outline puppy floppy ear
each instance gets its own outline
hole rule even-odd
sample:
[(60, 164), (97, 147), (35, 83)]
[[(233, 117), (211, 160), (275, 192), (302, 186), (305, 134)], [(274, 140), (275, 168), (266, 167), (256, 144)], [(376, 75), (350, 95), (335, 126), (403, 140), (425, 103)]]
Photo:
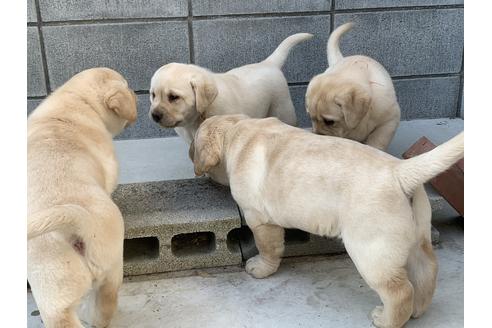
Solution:
[(355, 128), (360, 122), (370, 109), (371, 102), (371, 98), (369, 93), (360, 87), (351, 87), (347, 92), (340, 96), (335, 97), (336, 102), (340, 103), (346, 124), (351, 129)]
[(193, 159), (195, 175), (197, 176), (201, 176), (210, 171), (210, 169), (216, 166), (220, 163), (220, 159), (222, 150), (223, 137), (224, 131), (217, 126), (215, 126), (200, 133), (197, 132), (195, 141), (190, 148), (190, 157), (193, 150)]
[(207, 74), (200, 74), (199, 76), (195, 76), (191, 78), (190, 83), (193, 90), (195, 94), (195, 103), (196, 109), (199, 113), (203, 115), (206, 109), (215, 99), (218, 93), (218, 90), (216, 85), (212, 78)]
[(131, 91), (125, 83), (121, 81), (111, 81), (109, 89), (104, 96), (104, 102), (108, 109), (115, 112), (116, 115), (130, 122), (134, 122), (137, 117), (137, 110), (136, 97), (133, 91)]

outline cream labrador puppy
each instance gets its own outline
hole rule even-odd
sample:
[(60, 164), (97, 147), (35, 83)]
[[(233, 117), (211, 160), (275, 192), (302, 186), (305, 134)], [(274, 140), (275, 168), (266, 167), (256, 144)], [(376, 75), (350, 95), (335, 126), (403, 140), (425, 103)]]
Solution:
[(306, 94), (306, 109), (312, 121), (314, 133), (342, 137), (358, 141), (382, 150), (386, 150), (393, 137), (400, 120), (400, 109), (391, 78), (383, 66), (375, 60), (365, 56), (355, 56), (343, 57), (339, 48), (339, 41), (341, 36), (352, 28), (353, 23), (347, 23), (337, 28), (330, 36), (327, 47), (329, 68), (325, 72), (314, 77), (309, 83)]
[(96, 327), (107, 327), (117, 307), (117, 293), (122, 281), (124, 225), (120, 211), (109, 196), (117, 185), (118, 165), (113, 148), (112, 137), (118, 134), (131, 122), (137, 118), (136, 97), (121, 74), (107, 68), (95, 68), (86, 70), (76, 75), (50, 95), (28, 118), (27, 154), (28, 174), (27, 263), (28, 279), (45, 327), (83, 327), (77, 316), (76, 311), (80, 301), (91, 289), (95, 291), (95, 305), (96, 315), (93, 322)]
[(425, 182), (445, 170), (464, 155), (463, 133), (428, 153), (406, 160), (401, 160), (369, 146), (343, 138), (320, 136), (284, 124), (275, 118), (251, 119), (241, 115), (228, 115), (209, 118), (200, 127), (190, 148), (196, 174), (201, 175), (220, 163), (226, 168), (232, 195), (243, 211), (246, 222), (253, 232), (259, 255), (247, 260), (246, 271), (256, 278), (265, 278), (278, 270), (284, 248), (284, 228), (296, 228), (321, 236), (342, 238), (348, 253), (367, 284), (379, 294), (383, 304), (372, 312), (373, 323), (378, 327), (401, 327), (411, 316), (418, 317), (428, 308), (434, 292), (437, 272), (437, 263), (431, 244), (430, 215), (413, 206), (414, 191)]
[(277, 117), (284, 122), (291, 125), (296, 125), (295, 109), (292, 103), (287, 83), (281, 69), (292, 47), (301, 42), (313, 38), (312, 34), (300, 33), (287, 37), (269, 57), (262, 62), (248, 65), (233, 69), (225, 73), (215, 73), (195, 65), (172, 63), (163, 66), (156, 71), (151, 80), (150, 93), (151, 106), (149, 114), (152, 120), (166, 128), (173, 128), (189, 144), (193, 139), (195, 132), (203, 120), (214, 115), (235, 114), (246, 114), (251, 117), (261, 118), (271, 116)]

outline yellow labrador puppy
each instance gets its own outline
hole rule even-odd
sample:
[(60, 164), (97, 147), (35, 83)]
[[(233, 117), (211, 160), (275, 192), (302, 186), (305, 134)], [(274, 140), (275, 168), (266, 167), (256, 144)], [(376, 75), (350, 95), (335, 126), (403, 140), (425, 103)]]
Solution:
[(83, 327), (75, 313), (80, 301), (92, 288), (95, 292), (95, 305), (96, 315), (93, 322), (96, 327), (107, 327), (117, 306), (117, 295), (122, 279), (124, 225), (120, 211), (109, 196), (117, 184), (118, 164), (114, 153), (112, 137), (118, 134), (131, 122), (137, 118), (136, 97), (121, 74), (107, 68), (95, 68), (80, 72), (50, 95), (28, 118), (28, 172), (28, 213), (27, 224), (28, 248), (27, 253), (29, 282), (43, 321), (46, 327)]
[(339, 48), (339, 41), (341, 36), (352, 28), (353, 23), (346, 23), (335, 30), (330, 36), (327, 47), (329, 68), (325, 72), (314, 77), (309, 83), (306, 94), (306, 109), (312, 121), (314, 133), (342, 137), (358, 141), (382, 150), (386, 150), (393, 137), (400, 120), (400, 110), (391, 78), (383, 66), (371, 58), (364, 56), (355, 56), (343, 57)]
[(286, 123), (292, 125), (296, 125), (295, 109), (292, 103), (287, 83), (281, 69), (292, 47), (301, 42), (313, 38), (312, 34), (300, 33), (287, 37), (270, 56), (262, 62), (248, 65), (233, 69), (225, 73), (218, 74), (195, 65), (172, 63), (166, 65), (157, 70), (151, 79), (150, 94), (151, 106), (149, 114), (152, 119), (163, 127), (172, 128), (189, 144), (193, 139), (195, 132), (203, 120), (214, 115), (235, 114), (246, 114), (251, 117), (256, 117), (260, 118), (274, 116)]
[(226, 168), (233, 197), (244, 212), (246, 222), (253, 232), (259, 255), (247, 260), (246, 271), (256, 278), (265, 278), (278, 270), (284, 248), (284, 228), (296, 228), (321, 236), (342, 238), (348, 253), (368, 285), (378, 293), (383, 303), (372, 312), (373, 323), (378, 327), (401, 327), (411, 316), (418, 317), (428, 308), (434, 292), (437, 272), (437, 263), (431, 244), (430, 217), (412, 206), (412, 197), (415, 190), (425, 182), (445, 170), (464, 155), (463, 133), (428, 153), (406, 160), (401, 160), (369, 146), (343, 138), (321, 136), (284, 124), (275, 118), (251, 119), (243, 115), (227, 115), (209, 118), (200, 126), (190, 150), (197, 175), (201, 175), (220, 163)]

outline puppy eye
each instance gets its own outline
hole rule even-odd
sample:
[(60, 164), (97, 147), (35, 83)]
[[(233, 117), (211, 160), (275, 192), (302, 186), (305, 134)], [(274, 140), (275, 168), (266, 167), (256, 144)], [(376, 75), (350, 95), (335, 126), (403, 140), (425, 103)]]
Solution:
[(324, 124), (327, 126), (331, 126), (335, 124), (335, 121), (324, 118), (323, 117)]
[(152, 99), (156, 98), (155, 97), (155, 93), (153, 91), (151, 94)]
[(169, 94), (168, 97), (169, 102), (173, 102), (179, 99), (179, 96), (178, 96), (174, 94)]
[(342, 106), (340, 102), (335, 101), (335, 105), (336, 105), (341, 108)]

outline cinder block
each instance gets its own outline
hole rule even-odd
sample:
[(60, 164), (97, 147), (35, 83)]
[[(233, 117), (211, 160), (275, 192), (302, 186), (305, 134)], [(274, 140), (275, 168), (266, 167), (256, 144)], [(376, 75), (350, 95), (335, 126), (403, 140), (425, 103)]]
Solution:
[(43, 67), (42, 62), (41, 52), (38, 31), (36, 27), (27, 27), (27, 96), (43, 96), (47, 94)]
[(27, 99), (27, 115), (28, 115), (41, 103), (43, 99)]
[(36, 10), (34, 0), (27, 0), (27, 22), (36, 22), (37, 20)]
[(99, 1), (61, 0), (39, 0), (40, 4), (41, 16), (44, 21), (88, 20), (93, 19), (124, 18), (139, 18), (162, 17), (180, 17), (187, 16), (188, 12), (187, 1), (179, 0), (113, 0)]
[(114, 143), (116, 155), (120, 164), (119, 167), (119, 176), (118, 180), (119, 184), (125, 184), (158, 181), (195, 179), (193, 164), (189, 157), (189, 147), (185, 141), (179, 137), (170, 137), (168, 138), (134, 139), (130, 140), (116, 140)]
[[(285, 229), (285, 233), (284, 244), (285, 248), (283, 257), (303, 256), (308, 255), (335, 254), (346, 252), (342, 241), (338, 238), (327, 238), (311, 234), (307, 232), (296, 229)], [(239, 240), (243, 259), (246, 260), (258, 254), (258, 251), (255, 245), (253, 234), (249, 227), (246, 224), (242, 211), (239, 209), (242, 225), (240, 229), (236, 229), (230, 234), (234, 236), (234, 240)]]
[[(342, 240), (337, 238), (327, 238), (307, 233), (303, 231), (295, 229), (286, 229), (285, 245), (285, 249), (283, 257), (308, 256), (313, 255), (325, 255), (345, 253), (346, 251)], [(239, 240), (240, 242), (242, 254), (245, 261), (259, 253), (255, 245), (253, 234), (247, 226), (243, 226), (241, 231), (237, 230), (233, 231), (235, 240)], [(431, 236), (432, 244), (435, 245), (439, 244), (440, 233), (434, 226), (431, 226)]]
[[(286, 229), (285, 234), (285, 249), (283, 257), (287, 257), (311, 255), (332, 254), (337, 254), (345, 252), (342, 240), (337, 238), (326, 238), (315, 235), (296, 229)], [(240, 229), (233, 231), (236, 240), (240, 242), (243, 259), (246, 260), (258, 254), (253, 235), (250, 229), (245, 225)]]
[(432, 211), (432, 212), (436, 212), (443, 209), (447, 204), (446, 200), (440, 195), (431, 187), (427, 185), (426, 186), (426, 191), (431, 205)]
[(245, 18), (229, 18), (193, 21), (195, 60), (197, 64), (218, 72), (223, 72), (239, 66), (261, 61), (268, 57), (280, 43), (284, 39), (290, 35), (301, 32), (306, 32), (314, 34), (314, 38), (297, 45), (290, 54), (283, 69), (289, 82), (307, 82), (314, 75), (324, 71), (327, 67), (326, 60), (326, 42), (329, 34), (330, 18), (327, 14), (318, 16), (280, 17)]
[(165, 137), (176, 136), (174, 129), (165, 128), (161, 128), (160, 126), (150, 119), (148, 114), (150, 106), (149, 94), (142, 94), (137, 96), (138, 115), (137, 120), (134, 124), (129, 127), (121, 134), (116, 137), (117, 140), (134, 139), (158, 138)]
[(437, 245), (440, 241), (440, 232), (433, 226), (431, 226), (431, 241), (433, 245)]
[[(305, 256), (312, 255), (318, 255), (337, 254), (346, 252), (343, 242), (340, 238), (327, 238), (312, 234), (296, 229), (285, 229), (285, 249), (283, 257)], [(258, 254), (258, 250), (255, 245), (253, 234), (245, 222), (241, 210), (242, 228), (234, 229), (230, 234), (232, 240), (239, 241), (243, 258), (244, 261)], [(445, 200), (437, 194), (429, 194), (429, 198), (433, 212), (443, 208)], [(431, 228), (431, 238), (434, 245), (438, 244), (440, 233), (433, 225)]]
[(465, 3), (463, 0), (369, 0), (371, 1), (363, 0), (337, 0), (335, 3), (335, 9), (350, 9), (373, 8), (395, 7), (418, 6), (448, 5), (456, 5)]
[(299, 127), (304, 128), (308, 128), (313, 127), (309, 116), (306, 111), (305, 102), (305, 97), (307, 85), (300, 85), (298, 86), (290, 86), (289, 89), (293, 103), (295, 108), (298, 124)]
[(364, 13), (335, 14), (335, 27), (352, 20), (356, 26), (341, 40), (342, 53), (347, 56), (358, 54), (367, 55), (374, 58), (383, 64), (392, 76), (446, 73), (458, 73), (461, 68), (463, 49), (463, 9), (436, 9), (400, 11), (391, 11)]
[(275, 0), (271, 1), (257, 0), (250, 1), (238, 0), (192, 0), (192, 8), (194, 16), (213, 15), (241, 14), (264, 13), (278, 13), (299, 12), (322, 11), (327, 11), (331, 9), (331, 0), (313, 0), (309, 1), (287, 0)]
[(110, 24), (48, 26), (43, 28), (51, 86), (58, 87), (76, 73), (88, 68), (102, 66), (113, 68), (125, 76), (134, 90), (148, 90), (151, 76), (161, 66), (169, 62), (188, 62), (189, 54), (187, 26), (186, 22), (171, 21), (165, 22)]
[(451, 118), (456, 116), (456, 108), (459, 96), (459, 77), (454, 77), (425, 78), (411, 79), (400, 79), (394, 81), (395, 88), (402, 113), (402, 120), (422, 119), (447, 117)]
[(242, 264), (239, 244), (227, 236), (234, 229), (240, 227), (241, 223), (237, 207), (231, 196), (228, 188), (216, 184), (207, 179), (193, 179), (187, 180), (143, 183), (120, 185), (112, 196), (125, 218), (125, 254), (124, 275), (136, 275), (188, 269)]

